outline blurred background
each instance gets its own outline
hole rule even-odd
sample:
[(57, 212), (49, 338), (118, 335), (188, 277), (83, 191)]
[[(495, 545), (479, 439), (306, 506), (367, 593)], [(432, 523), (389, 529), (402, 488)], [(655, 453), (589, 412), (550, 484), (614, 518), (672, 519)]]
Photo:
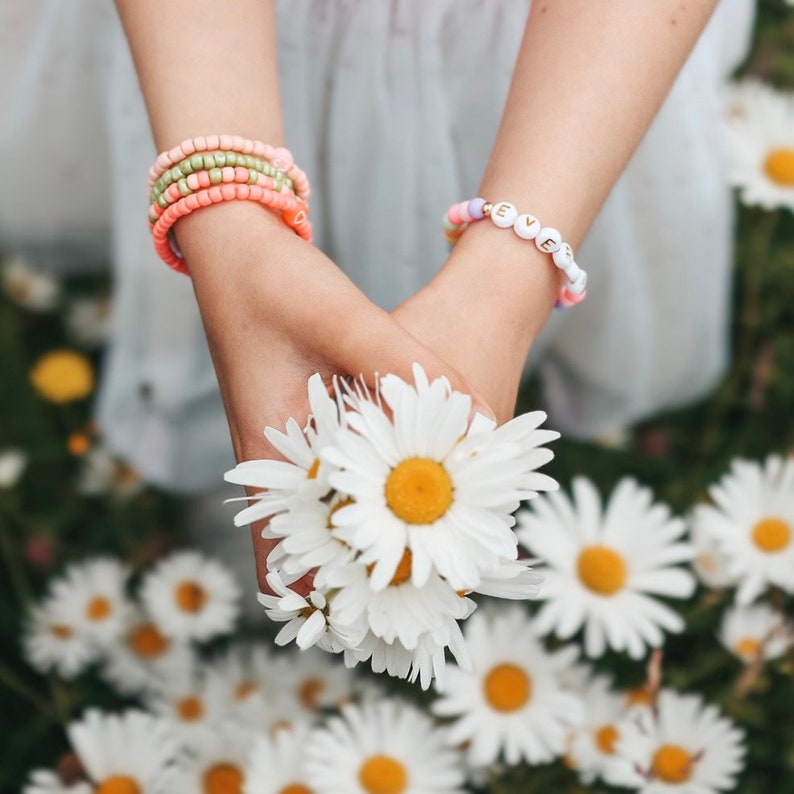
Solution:
[[(129, 463), (116, 457), (103, 440), (104, 431), (93, 411), (113, 309), (107, 230), (98, 230), (94, 251), (73, 246), (66, 229), (61, 252), (68, 267), (54, 267), (51, 254), (40, 250), (35, 239), (13, 249), (0, 240), (0, 578), (0, 684), (2, 688), (0, 716), (0, 789), (15, 792), (34, 766), (51, 767), (67, 748), (62, 725), (89, 704), (111, 708), (127, 702), (90, 671), (70, 682), (36, 672), (23, 658), (21, 639), (27, 610), (68, 563), (101, 554), (120, 558), (138, 572), (187, 542), (195, 507), (192, 500), (151, 487)], [(762, 461), (768, 454), (794, 455), (794, 177), (789, 169), (788, 199), (766, 208), (743, 202), (738, 190), (731, 338), (732, 359), (728, 373), (704, 400), (588, 444), (563, 439), (555, 444), (556, 457), (547, 470), (566, 488), (574, 475), (585, 474), (606, 494), (623, 475), (632, 475), (681, 516), (707, 497), (707, 489), (724, 474), (735, 457)], [(748, 733), (748, 758), (737, 792), (794, 792), (794, 654), (750, 671), (715, 640), (720, 618), (731, 601), (731, 591), (703, 586), (690, 601), (676, 606), (686, 620), (686, 631), (667, 640), (664, 661), (665, 682), (675, 688), (698, 691), (738, 722)], [(760, 1), (751, 52), (735, 77), (754, 77), (782, 93), (794, 89), (794, 7), (781, 0)], [(530, 770), (520, 767), (508, 770), (486, 790), (497, 792), (575, 792), (612, 790), (604, 786), (583, 787), (572, 771), (560, 762)], [(612, 653), (596, 664), (627, 688), (643, 681), (644, 667)], [(520, 410), (536, 408), (540, 399), (538, 383), (531, 381), (522, 392)], [(777, 592), (777, 606), (791, 616), (792, 596)], [(269, 631), (261, 624), (238, 630), (241, 637)], [(218, 527), (218, 533), (233, 532), (231, 525)], [(788, 145), (794, 159), (794, 135)], [(412, 692), (395, 684), (395, 691)]]

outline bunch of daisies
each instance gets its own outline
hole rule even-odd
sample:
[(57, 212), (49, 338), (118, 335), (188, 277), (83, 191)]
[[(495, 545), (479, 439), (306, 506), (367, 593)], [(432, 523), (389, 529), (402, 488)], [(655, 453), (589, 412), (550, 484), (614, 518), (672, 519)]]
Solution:
[[(374, 671), (419, 681), (425, 689), (442, 672), (447, 648), (463, 668), (471, 665), (459, 624), (475, 610), (472, 593), (522, 600), (535, 594), (537, 581), (526, 560), (519, 559), (513, 514), (522, 502), (558, 486), (552, 478), (536, 471), (553, 457), (544, 445), (559, 435), (539, 427), (546, 417), (542, 412), (524, 414), (499, 427), (479, 414), (471, 419), (471, 397), (452, 390), (446, 378), (430, 381), (420, 366), (414, 366), (414, 384), (390, 374), (379, 378), (374, 395), (360, 384), (346, 385), (332, 399), (317, 374), (307, 384), (312, 418), (304, 430), (291, 418), (284, 433), (267, 427), (264, 435), (285, 460), (248, 460), (226, 474), (227, 481), (259, 490), (249, 506), (236, 515), (238, 525), (269, 518), (263, 536), (276, 542), (267, 560), (271, 593), (258, 596), (270, 618), (285, 623), (275, 641), (343, 653), (347, 666), (369, 661)], [(310, 592), (301, 596), (295, 583), (304, 584), (311, 577)]]

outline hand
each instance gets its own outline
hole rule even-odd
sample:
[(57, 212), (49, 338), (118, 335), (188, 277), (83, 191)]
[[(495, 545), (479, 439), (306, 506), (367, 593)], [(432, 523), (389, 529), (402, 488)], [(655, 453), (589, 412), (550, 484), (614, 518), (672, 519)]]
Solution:
[[(361, 375), (372, 385), (376, 373), (392, 372), (410, 380), (412, 363), (421, 363), (431, 377), (446, 374), (455, 389), (475, 394), (467, 381), (402, 328), (386, 312), (372, 304), (324, 254), (295, 235), (273, 215), (250, 203), (236, 202), (211, 207), (181, 220), (176, 228), (178, 240), (189, 265), (227, 415), (237, 460), (279, 457), (262, 434), (266, 424), (281, 430), (290, 415), (303, 425), (308, 415), (307, 380), (317, 371), (328, 384), (334, 375)], [(265, 588), (265, 558), (275, 542), (261, 540), (261, 525), (252, 527), (260, 586)], [(476, 409), (491, 414), (482, 400), (475, 397)]]

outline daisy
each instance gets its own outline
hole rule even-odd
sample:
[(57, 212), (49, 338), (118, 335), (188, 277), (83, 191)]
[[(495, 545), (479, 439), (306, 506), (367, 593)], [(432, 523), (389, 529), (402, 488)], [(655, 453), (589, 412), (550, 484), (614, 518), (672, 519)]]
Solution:
[(744, 753), (743, 734), (712, 705), (706, 705), (699, 696), (662, 691), (657, 700), (655, 721), (628, 721), (622, 724), (615, 754), (626, 761), (615, 784), (634, 788), (641, 794), (710, 794), (734, 788), (736, 775), (742, 770)]
[(272, 673), (275, 677), (278, 687), (289, 694), (299, 708), (306, 712), (307, 717), (314, 718), (320, 710), (339, 707), (353, 698), (355, 681), (349, 669), (332, 657), (313, 649), (276, 657)]
[(19, 449), (11, 448), (6, 448), (0, 452), (0, 489), (5, 488), (12, 488), (16, 486), (24, 470), (27, 465), (28, 459), (27, 455)]
[(765, 660), (772, 660), (785, 654), (794, 642), (794, 633), (782, 614), (765, 604), (743, 607), (735, 607), (727, 611), (723, 617), (718, 636), (725, 648), (747, 665), (760, 656)]
[(35, 770), (30, 774), (30, 779), (22, 790), (22, 794), (90, 794), (94, 791), (93, 786), (83, 779), (67, 784), (58, 773), (47, 770)]
[(19, 305), (28, 310), (42, 312), (52, 310), (58, 303), (60, 296), (60, 284), (54, 277), (33, 267), (30, 262), (21, 256), (15, 256), (5, 263), (2, 269), (2, 286), (7, 295)]
[(219, 635), (227, 633), (233, 629), (239, 614), (240, 589), (231, 573), (220, 563), (192, 550), (173, 554), (159, 562), (144, 578), (141, 589), (141, 599), (146, 610), (163, 634), (176, 639), (205, 641)]
[(120, 640), (104, 649), (102, 664), (103, 677), (119, 692), (130, 695), (143, 693), (155, 686), (159, 678), (166, 674), (169, 668), (186, 666), (192, 663), (192, 650), (186, 643), (174, 640), (162, 633), (155, 623), (141, 610), (136, 608), (131, 612)]
[(304, 727), (278, 731), (271, 737), (258, 736), (255, 741), (250, 756), (246, 774), (244, 794), (313, 794), (321, 789), (312, 790), (309, 786), (305, 765), (306, 749), (309, 739), (308, 728)]
[(125, 462), (119, 459), (103, 444), (99, 443), (82, 453), (76, 487), (78, 492), (87, 496), (100, 496), (109, 495), (122, 501), (132, 499), (144, 490), (145, 484), (136, 470)]
[(226, 702), (235, 710), (246, 709), (251, 702), (260, 697), (266, 700), (276, 696), (280, 690), (280, 685), (276, 671), (276, 659), (267, 647), (261, 644), (245, 643), (236, 643), (224, 653), (214, 658), (207, 666), (207, 675), (218, 681), (219, 688), (223, 691)]
[(152, 682), (151, 688), (142, 696), (149, 711), (165, 720), (183, 743), (190, 744), (196, 736), (208, 727), (220, 724), (231, 717), (231, 706), (226, 697), (226, 690), (216, 676), (210, 676), (208, 668), (196, 662), (188, 661), (187, 666), (175, 666), (164, 669), (162, 676)]
[(65, 321), (67, 329), (75, 342), (89, 348), (100, 347), (107, 341), (109, 334), (111, 303), (107, 297), (100, 298), (81, 298), (75, 300), (68, 305)]
[(61, 611), (52, 600), (45, 600), (41, 605), (32, 607), (24, 633), (23, 644), (26, 659), (33, 668), (42, 673), (54, 672), (62, 678), (69, 680), (83, 672), (98, 656), (98, 646), (73, 624), (65, 622), (60, 615)]
[(435, 726), (432, 720), (412, 706), (396, 700), (386, 700), (360, 707), (349, 705), (343, 708), (341, 716), (330, 718), (325, 726), (314, 731), (304, 744), (305, 760), (309, 790), (331, 794), (382, 794), (387, 791), (402, 794), (462, 794), (464, 782), (458, 753), (447, 747), (446, 731)]
[(270, 427), (265, 429), (266, 439), (286, 460), (255, 460), (242, 462), (224, 475), (227, 482), (254, 488), (266, 489), (265, 493), (242, 499), (254, 502), (236, 515), (234, 521), (237, 526), (248, 524), (284, 511), (297, 504), (315, 501), (330, 492), (329, 474), (332, 467), (320, 457), (320, 450), (333, 439), (340, 425), (340, 415), (338, 403), (329, 396), (319, 374), (315, 374), (308, 380), (308, 397), (311, 413), (310, 421), (304, 432), (293, 418), (288, 419), (285, 433)]
[(106, 646), (116, 641), (123, 631), (130, 607), (125, 592), (129, 569), (119, 561), (111, 558), (95, 558), (68, 566), (64, 574), (51, 583), (48, 598), (52, 609), (65, 624), (74, 628), (78, 633), (99, 644)]
[(733, 114), (728, 118), (727, 133), (731, 156), (730, 177), (732, 184), (739, 189), (741, 202), (771, 210), (780, 207), (794, 210), (794, 118), (794, 94), (779, 92), (755, 82), (745, 85), (740, 92), (734, 89), (734, 101), (737, 94), (741, 95), (743, 112)]
[(692, 567), (701, 582), (707, 587), (716, 589), (731, 587), (737, 584), (737, 578), (729, 573), (730, 558), (719, 550), (719, 543), (715, 538), (704, 530), (702, 524), (696, 521), (690, 521), (690, 539), (695, 550), (695, 555), (692, 561)]
[(700, 505), (694, 510), (694, 524), (717, 541), (720, 552), (729, 557), (729, 574), (738, 580), (736, 599), (740, 605), (748, 605), (771, 586), (777, 586), (789, 593), (794, 592), (794, 458), (784, 458), (772, 455), (763, 464), (742, 460), (733, 460), (730, 472), (708, 491), (715, 505)]
[(521, 542), (548, 567), (541, 569), (544, 580), (539, 597), (546, 602), (538, 614), (536, 628), (542, 635), (554, 630), (561, 639), (568, 639), (583, 625), (585, 653), (592, 658), (602, 657), (607, 647), (626, 652), (633, 658), (641, 658), (648, 646), (657, 647), (663, 643), (663, 630), (677, 632), (683, 628), (682, 618), (653, 596), (685, 598), (692, 594), (696, 583), (690, 572), (674, 565), (692, 559), (694, 549), (680, 540), (686, 528), (682, 521), (671, 517), (666, 506), (652, 503), (652, 492), (626, 477), (619, 482), (604, 509), (595, 486), (586, 478), (576, 478), (573, 483), (573, 501), (558, 493), (537, 500), (520, 514), (518, 535)]
[(342, 469), (330, 473), (329, 481), (336, 490), (349, 496), (353, 502), (334, 513), (335, 536), (362, 552), (361, 562), (373, 565), (370, 582), (374, 591), (387, 588), (408, 548), (413, 553), (412, 581), (418, 588), (426, 584), (433, 569), (456, 590), (477, 588), (483, 571), (494, 568), (501, 560), (518, 558), (512, 513), (523, 499), (535, 497), (537, 490), (555, 488), (555, 481), (534, 471), (554, 456), (540, 445), (558, 437), (557, 433), (537, 429), (546, 416), (541, 412), (521, 416), (495, 430), (479, 431), (470, 427), (471, 397), (452, 390), (444, 377), (429, 382), (421, 367), (414, 367), (415, 386), (389, 374), (380, 380), (380, 397), (389, 414), (373, 400), (349, 398), (348, 426), (339, 428), (333, 443), (322, 450), (321, 457)]
[(572, 733), (566, 758), (576, 770), (583, 784), (590, 785), (599, 775), (609, 782), (611, 776), (610, 771), (615, 762), (615, 748), (620, 736), (620, 725), (626, 718), (623, 697), (612, 689), (612, 683), (607, 677), (599, 675), (593, 677), (580, 692), (584, 708), (584, 722), (575, 728)]
[(130, 710), (119, 715), (107, 714), (93, 709), (86, 712), (80, 720), (70, 723), (67, 730), (70, 741), (97, 794), (171, 794), (177, 771), (173, 763), (181, 749), (167, 722), (140, 711)]
[(187, 752), (183, 757), (180, 764), (184, 787), (180, 790), (184, 794), (243, 794), (246, 778), (246, 769), (248, 758), (253, 742), (253, 736), (244, 727), (227, 724), (199, 729), (191, 738)]
[(501, 753), (508, 764), (515, 765), (523, 759), (531, 764), (546, 763), (564, 752), (569, 731), (583, 719), (580, 699), (560, 687), (558, 675), (575, 661), (576, 650), (568, 647), (553, 653), (546, 652), (536, 638), (529, 620), (521, 610), (515, 607), (490, 616), (485, 613), (476, 613), (466, 625), (466, 638), (472, 658), (472, 673), (453, 667), (447, 670), (447, 679), (443, 687), (437, 685), (440, 697), (431, 707), (437, 715), (456, 719), (450, 728), (449, 739), (455, 745), (466, 743), (468, 760), (475, 767), (493, 763)]
[(268, 585), (276, 595), (258, 594), (258, 600), (265, 608), (266, 613), (273, 621), (286, 623), (275, 637), (276, 645), (285, 645), (294, 639), (298, 647), (304, 650), (314, 645), (331, 652), (338, 652), (347, 647), (355, 647), (366, 632), (366, 627), (363, 623), (358, 626), (343, 624), (329, 614), (329, 606), (324, 593), (318, 589), (314, 589), (305, 597), (301, 596), (286, 585), (277, 572), (271, 572), (266, 577)]

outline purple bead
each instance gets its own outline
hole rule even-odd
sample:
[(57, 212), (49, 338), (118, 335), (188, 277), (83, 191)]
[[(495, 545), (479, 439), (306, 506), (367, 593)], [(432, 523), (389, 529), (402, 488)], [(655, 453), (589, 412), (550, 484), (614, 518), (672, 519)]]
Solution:
[(468, 203), (467, 210), (472, 220), (480, 220), (484, 218), (483, 210), (486, 200), (480, 197), (472, 198)]

